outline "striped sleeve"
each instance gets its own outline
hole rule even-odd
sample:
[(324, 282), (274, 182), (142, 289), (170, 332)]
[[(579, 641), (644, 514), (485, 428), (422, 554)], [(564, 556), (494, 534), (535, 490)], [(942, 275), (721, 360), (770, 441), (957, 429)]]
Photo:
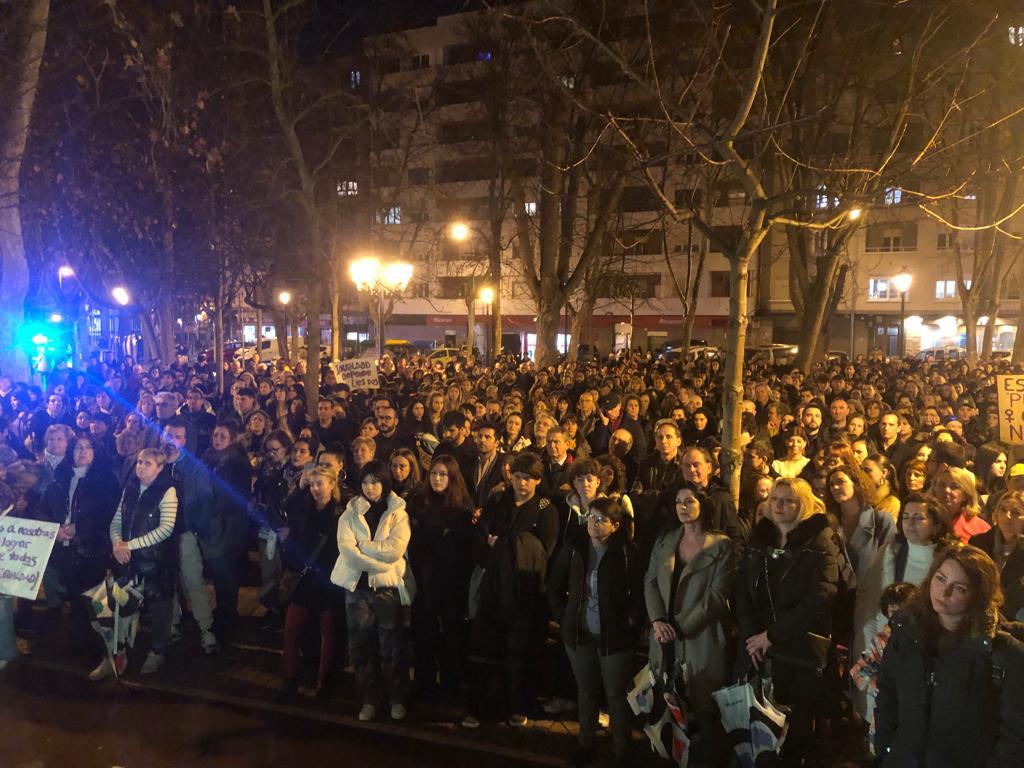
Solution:
[(157, 528), (141, 536), (132, 539), (127, 542), (129, 550), (136, 550), (154, 546), (168, 539), (173, 533), (176, 521), (178, 502), (175, 488), (170, 486), (160, 501), (160, 523)]

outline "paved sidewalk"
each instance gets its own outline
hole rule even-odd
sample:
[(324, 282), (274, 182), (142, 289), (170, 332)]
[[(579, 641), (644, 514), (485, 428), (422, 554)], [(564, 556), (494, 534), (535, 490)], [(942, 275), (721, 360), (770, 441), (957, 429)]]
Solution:
[[(562, 766), (575, 749), (577, 728), (573, 712), (561, 719), (532, 720), (526, 728), (513, 728), (505, 724), (483, 723), (479, 729), (466, 729), (459, 725), (463, 711), (451, 705), (413, 701), (407, 719), (400, 724), (391, 722), (385, 711), (374, 723), (361, 723), (357, 718), (358, 708), (350, 666), (334, 680), (332, 700), (324, 701), (314, 698), (312, 688), (300, 686), (299, 693), (286, 704), (273, 703), (274, 694), (282, 682), (281, 633), (262, 628), (263, 607), (257, 603), (255, 587), (245, 587), (242, 592), (239, 627), (227, 645), (214, 655), (206, 656), (200, 649), (198, 628), (183, 621), (183, 638), (168, 654), (167, 663), (158, 673), (143, 677), (137, 673), (149, 641), (142, 631), (126, 675), (120, 682), (109, 681), (97, 686), (98, 692), (109, 686), (121, 685), (181, 695), (232, 706), (249, 707), (331, 723), (344, 728), (393, 734), (401, 738), (478, 751), (497, 759), (535, 765)], [(83, 676), (89, 672), (90, 660), (69, 651), (69, 618), (65, 612), (60, 629), (42, 638), (32, 636), (21, 646), (28, 652), (19, 663), (44, 667)], [(314, 682), (310, 671), (308, 685)]]

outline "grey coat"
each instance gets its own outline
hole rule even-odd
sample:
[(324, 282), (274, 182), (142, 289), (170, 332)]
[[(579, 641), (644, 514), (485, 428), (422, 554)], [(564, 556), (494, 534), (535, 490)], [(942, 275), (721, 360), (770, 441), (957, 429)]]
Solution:
[[(680, 527), (664, 533), (654, 545), (645, 580), (645, 600), (650, 620), (670, 621), (676, 631), (675, 651), (677, 663), (686, 663), (688, 667), (688, 689), (692, 706), (699, 712), (707, 712), (712, 708), (711, 693), (726, 684), (728, 677), (728, 659), (731, 648), (727, 630), (730, 612), (729, 599), (732, 592), (736, 566), (735, 546), (728, 536), (708, 532), (702, 551), (684, 567), (678, 577), (673, 604), (669, 606), (678, 545), (684, 530)], [(662, 650), (651, 632), (650, 661), (652, 669), (659, 669), (662, 663)]]

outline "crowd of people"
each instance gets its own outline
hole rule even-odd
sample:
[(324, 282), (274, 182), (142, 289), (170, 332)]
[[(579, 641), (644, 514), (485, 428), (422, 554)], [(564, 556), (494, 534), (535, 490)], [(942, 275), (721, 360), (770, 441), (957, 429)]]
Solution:
[[(12, 599), (0, 596), (0, 667), (16, 657), (15, 625), (29, 613), (56, 627), (67, 603), (76, 640), (95, 656), (92, 681), (121, 671), (95, 644), (85, 591), (111, 574), (141, 585), (151, 641), (138, 673), (149, 674), (178, 659), (184, 614), (199, 626), (199, 653), (215, 654), (237, 629), (240, 582), (247, 567), (258, 571), (267, 627), (279, 629), (283, 655), (281, 701), (297, 694), (309, 666), (316, 696), (327, 699), (347, 657), (354, 673), (361, 720), (404, 719), (415, 704), (440, 698), (460, 708), (464, 728), (499, 719), (520, 728), (542, 712), (578, 711), (580, 764), (629, 764), (635, 723), (625, 693), (645, 662), (687, 702), (695, 766), (728, 766), (731, 752), (711, 694), (747, 675), (770, 676), (777, 701), (790, 709), (779, 765), (828, 765), (824, 744), (839, 731), (864, 736), (864, 758), (887, 767), (1024, 766), (1024, 578), (1024, 467), (1000, 442), (994, 378), (1013, 364), (889, 360), (876, 356), (820, 364), (809, 374), (755, 359), (745, 366), (739, 493), (735, 497), (719, 472), (722, 361), (709, 356), (669, 363), (639, 352), (543, 367), (507, 356), (489, 367), (470, 358), (432, 366), (424, 356), (380, 361), (379, 389), (355, 392), (326, 366), (318, 393), (304, 390), (300, 365), (231, 362), (218, 374), (206, 361), (91, 363), (85, 371), (54, 371), (43, 389), (0, 376), (0, 507), (14, 515), (59, 523), (58, 539), (44, 575), (40, 610), (15, 612)], [(311, 655), (307, 634), (319, 634), (319, 651)], [(605, 717), (610, 745), (597, 738)]]

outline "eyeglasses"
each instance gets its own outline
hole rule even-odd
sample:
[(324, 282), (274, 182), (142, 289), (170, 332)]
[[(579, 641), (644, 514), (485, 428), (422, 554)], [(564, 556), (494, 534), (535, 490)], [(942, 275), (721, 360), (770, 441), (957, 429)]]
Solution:
[(600, 513), (594, 512), (590, 512), (585, 517), (588, 521), (592, 521), (596, 524), (602, 525), (608, 523), (614, 523), (616, 521)]

